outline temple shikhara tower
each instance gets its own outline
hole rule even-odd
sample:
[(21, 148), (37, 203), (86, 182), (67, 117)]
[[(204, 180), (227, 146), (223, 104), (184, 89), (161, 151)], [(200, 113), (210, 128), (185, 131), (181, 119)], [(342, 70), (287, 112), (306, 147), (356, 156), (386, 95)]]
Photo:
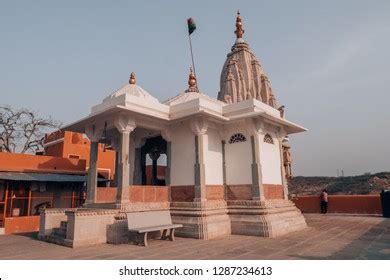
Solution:
[[(275, 237), (304, 228), (306, 223), (302, 214), (288, 198), (287, 180), (291, 175), (291, 154), (287, 135), (306, 131), (303, 127), (287, 120), (284, 114), (284, 106), (279, 107), (270, 82), (260, 63), (244, 39), (244, 27), (239, 12), (236, 19), (235, 41), (222, 68), (219, 92), (212, 97), (199, 91), (195, 74), (190, 69), (187, 89), (162, 103), (138, 84), (134, 73), (130, 74), (129, 82), (108, 96), (99, 104), (93, 107), (86, 117), (67, 126), (62, 129), (86, 134), (91, 142), (90, 162), (87, 185), (86, 204), (80, 209), (47, 209), (41, 215), (40, 239), (74, 247), (102, 243), (129, 243), (125, 213), (169, 210), (173, 221), (184, 226), (176, 231), (178, 236), (207, 239), (233, 234)], [(116, 151), (115, 178), (113, 185), (116, 190), (116, 198), (105, 202), (98, 202), (97, 171), (96, 167), (98, 143), (104, 143)], [(165, 178), (162, 182), (157, 177), (157, 161), (164, 156)], [(145, 168), (147, 158), (153, 162), (153, 180), (147, 184)], [(55, 235), (56, 227), (62, 227), (66, 234), (62, 239)]]

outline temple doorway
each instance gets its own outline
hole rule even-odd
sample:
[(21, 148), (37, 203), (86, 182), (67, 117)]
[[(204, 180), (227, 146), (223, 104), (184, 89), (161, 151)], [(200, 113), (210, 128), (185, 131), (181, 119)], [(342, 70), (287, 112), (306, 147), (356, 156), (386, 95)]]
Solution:
[(145, 144), (140, 148), (141, 180), (141, 185), (165, 186), (166, 184), (167, 155), (167, 142), (160, 136), (150, 138), (146, 139)]

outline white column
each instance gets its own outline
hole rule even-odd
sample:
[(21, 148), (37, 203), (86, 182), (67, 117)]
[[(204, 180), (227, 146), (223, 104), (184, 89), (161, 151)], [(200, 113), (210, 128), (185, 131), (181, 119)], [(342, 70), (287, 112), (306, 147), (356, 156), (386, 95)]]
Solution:
[(205, 172), (204, 148), (205, 137), (207, 137), (207, 135), (203, 134), (199, 134), (195, 136), (195, 142), (196, 160), (194, 168), (195, 168), (195, 179), (194, 177), (195, 185), (195, 201), (201, 202), (202, 201), (206, 201), (206, 195)]
[(249, 119), (246, 123), (251, 136), (252, 158), (252, 199), (255, 200), (265, 201), (265, 197), (263, 184), (262, 179), (262, 168), (260, 159), (261, 155), (260, 144), (263, 139), (264, 129), (264, 123), (261, 119), (257, 118)]
[(129, 182), (129, 173), (130, 169), (129, 158), (129, 144), (130, 132), (125, 131), (120, 133), (120, 141), (119, 139), (120, 150), (118, 156), (118, 171), (119, 171), (117, 191), (117, 198), (116, 203), (122, 203), (128, 201), (129, 196), (128, 192)]
[(85, 204), (92, 204), (97, 202), (96, 199), (98, 176), (97, 162), (98, 158), (98, 142), (102, 135), (103, 130), (97, 129), (95, 125), (86, 128), (85, 132), (91, 143), (90, 148), (90, 153), (89, 166), (87, 180), (87, 191)]
[(129, 203), (129, 185), (133, 183), (130, 181), (130, 157), (129, 153), (130, 147), (130, 133), (134, 130), (136, 126), (134, 120), (129, 118), (125, 116), (119, 116), (115, 121), (115, 125), (119, 132), (118, 155), (118, 177), (117, 196), (116, 203), (118, 204)]
[(195, 135), (195, 152), (196, 156), (194, 168), (195, 174), (194, 172), (195, 190), (195, 197), (194, 201), (199, 202), (206, 201), (206, 193), (205, 170), (205, 143), (207, 140), (207, 134), (206, 134), (208, 127), (208, 123), (206, 119), (202, 118), (196, 118), (191, 121), (190, 124), (191, 129)]
[(262, 179), (262, 168), (260, 158), (260, 141), (262, 141), (262, 134), (258, 133), (255, 133), (255, 134), (251, 136), (252, 154), (252, 199), (255, 200), (265, 201), (264, 189)]

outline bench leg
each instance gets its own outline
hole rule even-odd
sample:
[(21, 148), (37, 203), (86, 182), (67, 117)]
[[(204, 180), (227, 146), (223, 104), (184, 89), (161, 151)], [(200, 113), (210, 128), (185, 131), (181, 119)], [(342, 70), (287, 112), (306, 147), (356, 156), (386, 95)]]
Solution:
[(164, 229), (161, 237), (161, 240), (166, 240), (168, 238), (167, 233), (168, 230), (166, 229)]
[(137, 233), (136, 236), (136, 245), (140, 245), (142, 243), (141, 238), (141, 234)]
[(170, 241), (174, 241), (175, 240), (174, 236), (174, 232), (176, 230), (173, 228), (171, 229), (170, 230), (170, 236), (169, 237)]
[(143, 239), (143, 243), (145, 247), (148, 246), (147, 240), (148, 232), (145, 232), (144, 235)]

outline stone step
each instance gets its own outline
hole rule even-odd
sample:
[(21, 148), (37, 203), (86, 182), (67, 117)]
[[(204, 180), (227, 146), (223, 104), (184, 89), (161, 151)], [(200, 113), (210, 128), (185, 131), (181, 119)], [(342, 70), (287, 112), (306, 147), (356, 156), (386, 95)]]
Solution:
[(53, 233), (47, 236), (46, 235), (45, 241), (59, 245), (66, 246), (68, 246), (66, 241), (65, 236), (58, 235), (58, 234)]
[(51, 233), (51, 234), (44, 237), (44, 239), (40, 239), (47, 242), (68, 247), (73, 247), (73, 243), (72, 240), (66, 239), (66, 236), (62, 235), (54, 234), (56, 233)]
[(60, 227), (63, 228), (67, 228), (67, 226), (68, 222), (66, 221), (61, 221)]
[(53, 228), (53, 234), (60, 236), (63, 236), (64, 239), (66, 237), (66, 233), (67, 229), (62, 227), (58, 228)]

